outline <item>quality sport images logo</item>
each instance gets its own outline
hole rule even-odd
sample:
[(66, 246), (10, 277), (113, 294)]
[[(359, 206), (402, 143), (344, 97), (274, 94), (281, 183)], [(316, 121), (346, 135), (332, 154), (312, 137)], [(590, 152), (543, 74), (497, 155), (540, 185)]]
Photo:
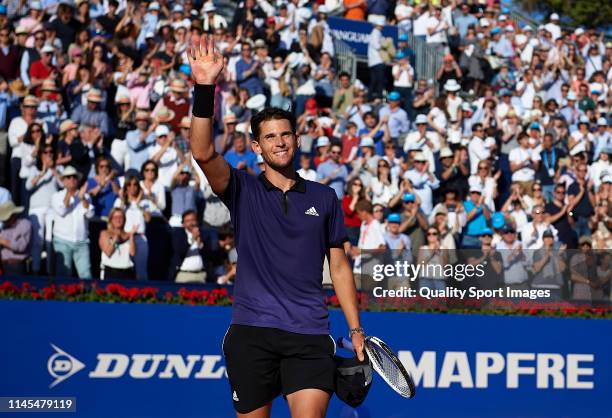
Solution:
[[(560, 390), (595, 390), (595, 355), (586, 353), (486, 352), (448, 351), (425, 351), (418, 353), (400, 349), (398, 356), (408, 372), (412, 375), (416, 385), (426, 389), (445, 389), (457, 387), (464, 389), (488, 389), (491, 380), (499, 381), (506, 389), (523, 388), (541, 390), (553, 389)], [(121, 378), (142, 379), (220, 379), (227, 378), (226, 369), (221, 355), (181, 354), (153, 354), (97, 353), (94, 366), (86, 375), (92, 379), (117, 379)], [(58, 346), (50, 344), (54, 351), (50, 356), (47, 364), (49, 373), (54, 380), (50, 383), (50, 389), (88, 367), (85, 363)]]
[[(95, 379), (99, 378), (114, 379), (125, 377), (136, 379), (149, 379), (153, 378), (166, 379), (176, 378), (181, 379), (221, 379), (227, 376), (226, 369), (223, 364), (221, 355), (209, 355), (191, 354), (187, 355), (173, 354), (149, 354), (97, 353), (95, 367), (88, 373), (88, 377)], [(61, 348), (51, 343), (54, 351), (47, 361), (48, 373), (54, 378), (49, 387), (53, 388), (64, 381), (87, 367), (85, 363)]]

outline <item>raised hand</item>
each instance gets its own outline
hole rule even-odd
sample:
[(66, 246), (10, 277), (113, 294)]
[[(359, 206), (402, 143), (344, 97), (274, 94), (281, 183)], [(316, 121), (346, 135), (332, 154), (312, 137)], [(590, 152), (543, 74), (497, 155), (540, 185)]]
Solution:
[(188, 55), (192, 76), (197, 84), (215, 84), (216, 81), (224, 66), (223, 57), (214, 45), (214, 41), (212, 36), (202, 35), (198, 43), (192, 42)]

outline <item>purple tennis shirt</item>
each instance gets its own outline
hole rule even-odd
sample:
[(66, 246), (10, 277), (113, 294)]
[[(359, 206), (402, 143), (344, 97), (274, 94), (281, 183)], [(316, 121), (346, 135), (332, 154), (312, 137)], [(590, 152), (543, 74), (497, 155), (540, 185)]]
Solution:
[(342, 211), (334, 190), (327, 186), (299, 178), (294, 186), (285, 193), (270, 183), (263, 174), (257, 177), (251, 176), (244, 171), (231, 168), (230, 182), (221, 199), (229, 208), (234, 229), (238, 261), (234, 293), (232, 324), (269, 327), (302, 334), (329, 334), (328, 314), (322, 283), (322, 273), (325, 254), (329, 248), (340, 247), (347, 238)]

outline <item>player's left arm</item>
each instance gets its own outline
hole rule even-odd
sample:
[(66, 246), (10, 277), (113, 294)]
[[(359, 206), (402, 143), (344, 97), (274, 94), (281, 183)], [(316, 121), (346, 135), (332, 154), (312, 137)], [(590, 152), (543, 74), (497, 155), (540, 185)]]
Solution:
[[(330, 271), (334, 289), (350, 329), (361, 328), (357, 296), (357, 292), (353, 276), (352, 270), (349, 264), (344, 248), (340, 247), (333, 247), (328, 249), (328, 256)], [(353, 333), (352, 338), (352, 343), (355, 350), (360, 361), (364, 359), (363, 351), (364, 345), (364, 337), (363, 333)]]

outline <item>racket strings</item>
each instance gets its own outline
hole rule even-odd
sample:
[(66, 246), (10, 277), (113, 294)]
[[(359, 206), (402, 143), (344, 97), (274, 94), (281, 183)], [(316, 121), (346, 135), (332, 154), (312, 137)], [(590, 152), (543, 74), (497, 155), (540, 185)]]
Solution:
[(412, 390), (404, 374), (393, 360), (384, 349), (383, 349), (373, 344), (368, 346), (370, 353), (370, 357), (373, 366), (381, 375), (396, 391), (404, 396), (409, 396), (412, 394)]

